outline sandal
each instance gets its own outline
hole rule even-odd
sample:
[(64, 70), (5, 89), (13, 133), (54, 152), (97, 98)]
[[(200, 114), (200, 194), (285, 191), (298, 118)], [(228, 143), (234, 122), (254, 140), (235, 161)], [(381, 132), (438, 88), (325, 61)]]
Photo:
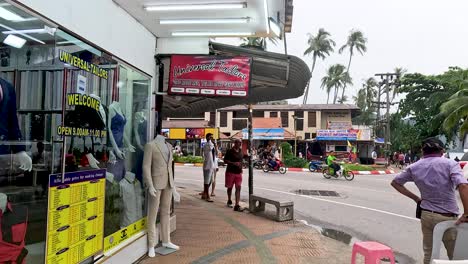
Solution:
[(211, 196), (215, 197), (216, 196), (213, 192), (211, 195)]
[(243, 208), (238, 205), (234, 206), (234, 209), (233, 210), (237, 212), (243, 212), (244, 210), (244, 208)]
[(233, 208), (232, 201), (229, 200), (227, 203), (227, 207), (232, 208)]
[(206, 202), (215, 202), (209, 198), (208, 198), (204, 200), (208, 201)]

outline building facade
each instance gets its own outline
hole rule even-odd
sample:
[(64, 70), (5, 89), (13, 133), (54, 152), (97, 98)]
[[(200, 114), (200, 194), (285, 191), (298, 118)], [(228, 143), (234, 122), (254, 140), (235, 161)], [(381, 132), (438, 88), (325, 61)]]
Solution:
[[(307, 140), (316, 138), (318, 130), (352, 127), (352, 118), (358, 113), (359, 109), (357, 106), (345, 104), (319, 104), (297, 105), (290, 104), (288, 105), (253, 105), (253, 118), (281, 118), (281, 126), (286, 130), (296, 134), (299, 139)], [(219, 128), (220, 132), (230, 137), (247, 127), (248, 115), (247, 106), (234, 106), (220, 109), (215, 112), (206, 112), (203, 119), (210, 122), (211, 126)]]

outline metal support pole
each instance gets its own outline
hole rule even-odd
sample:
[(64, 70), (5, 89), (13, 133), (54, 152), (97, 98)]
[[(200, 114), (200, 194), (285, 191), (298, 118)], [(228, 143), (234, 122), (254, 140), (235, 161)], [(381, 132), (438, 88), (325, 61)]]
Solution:
[(253, 109), (252, 111), (252, 106), (250, 103), (248, 106), (249, 115), (248, 116), (248, 148), (249, 154), (248, 152), (249, 177), (248, 184), (249, 182), (249, 198), (253, 193), (253, 169), (252, 154), (253, 146), (252, 127), (252, 119), (253, 121), (252, 115)]
[(390, 87), (389, 76), (387, 76), (386, 93), (387, 93), (386, 104), (386, 122), (385, 141), (385, 148), (387, 151), (391, 148), (389, 148), (390, 138), (390, 94)]

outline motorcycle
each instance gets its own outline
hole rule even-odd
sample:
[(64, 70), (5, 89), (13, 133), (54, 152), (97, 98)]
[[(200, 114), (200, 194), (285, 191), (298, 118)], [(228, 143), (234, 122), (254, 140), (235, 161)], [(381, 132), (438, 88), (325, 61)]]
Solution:
[(318, 160), (311, 160), (309, 164), (309, 168), (310, 172), (322, 172), (323, 168), (323, 162)]
[(343, 177), (348, 181), (352, 181), (354, 178), (354, 173), (351, 171), (345, 168), (344, 166), (340, 165), (341, 166), (341, 170), (336, 173), (335, 173), (334, 169), (326, 165), (324, 165), (323, 168), (323, 177), (327, 179), (331, 179), (332, 177), (336, 178)]
[(264, 164), (265, 165), (263, 160), (262, 159), (258, 159), (254, 161), (254, 168), (259, 170), (263, 168)]
[(287, 171), (287, 169), (282, 161), (278, 160), (276, 160), (277, 163), (275, 167), (273, 168), (269, 162), (263, 166), (263, 171), (266, 173), (272, 171), (279, 171), (281, 175), (282, 174), (285, 174)]

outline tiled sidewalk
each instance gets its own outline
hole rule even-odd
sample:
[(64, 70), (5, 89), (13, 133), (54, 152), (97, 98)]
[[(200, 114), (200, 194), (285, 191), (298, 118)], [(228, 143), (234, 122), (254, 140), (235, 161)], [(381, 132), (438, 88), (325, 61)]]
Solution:
[(141, 263), (145, 264), (160, 263), (237, 263), (322, 263), (326, 264), (341, 263), (350, 263), (351, 250), (349, 246), (322, 236), (315, 230), (297, 221), (293, 221), (280, 223), (245, 212), (235, 212), (224, 204), (225, 196), (220, 197), (223, 193), (218, 193), (214, 203), (209, 203), (200, 199), (196, 190), (180, 189), (181, 203), (176, 205), (177, 223), (177, 229), (172, 235), (171, 241), (180, 246), (180, 250), (170, 255), (144, 259)]

